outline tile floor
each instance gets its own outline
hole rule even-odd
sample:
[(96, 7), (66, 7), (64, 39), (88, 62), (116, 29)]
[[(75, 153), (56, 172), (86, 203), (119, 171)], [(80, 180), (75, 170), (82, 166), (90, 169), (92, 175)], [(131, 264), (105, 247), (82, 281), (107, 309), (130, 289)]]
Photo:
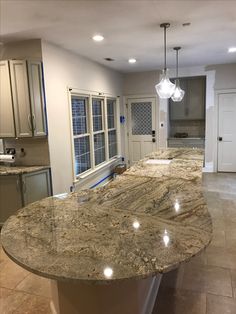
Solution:
[[(154, 309), (153, 314), (236, 314), (236, 174), (204, 174), (203, 184), (209, 210), (212, 216), (214, 232), (212, 242), (208, 248), (200, 255), (178, 269), (163, 276), (157, 300)], [(50, 308), (50, 281), (30, 273), (13, 263), (4, 253), (2, 249), (0, 251), (0, 314), (46, 314), (51, 313)]]

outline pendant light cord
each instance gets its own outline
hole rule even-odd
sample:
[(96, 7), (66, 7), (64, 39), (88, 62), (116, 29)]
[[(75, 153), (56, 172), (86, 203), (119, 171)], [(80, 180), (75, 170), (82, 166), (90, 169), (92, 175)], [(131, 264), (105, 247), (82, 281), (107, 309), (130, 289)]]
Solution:
[(164, 26), (164, 69), (165, 73), (167, 69), (166, 66), (166, 26)]
[(178, 80), (178, 50), (176, 50), (176, 77)]

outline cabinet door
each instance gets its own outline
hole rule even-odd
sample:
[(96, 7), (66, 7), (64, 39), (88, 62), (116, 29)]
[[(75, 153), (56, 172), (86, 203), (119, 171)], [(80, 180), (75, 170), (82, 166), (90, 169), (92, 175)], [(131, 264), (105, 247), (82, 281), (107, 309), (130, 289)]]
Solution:
[(50, 174), (49, 170), (43, 170), (41, 171), (35, 172), (22, 175), (22, 182), (23, 200), (24, 206), (31, 203), (42, 199), (47, 197), (51, 195), (51, 185)]
[(14, 214), (18, 209), (22, 207), (22, 197), (21, 192), (19, 175), (11, 175), (7, 176), (0, 176), (0, 225), (1, 225), (8, 219), (10, 215)]
[(32, 115), (33, 128), (33, 132), (34, 136), (45, 136), (46, 134), (46, 121), (45, 114), (44, 91), (43, 86), (42, 69), (42, 65), (40, 61), (27, 61), (28, 75), (29, 79), (30, 95)]
[[(184, 120), (186, 117), (186, 93), (184, 97), (181, 102), (174, 102), (170, 97), (169, 104), (170, 116), (170, 120)], [(182, 89), (186, 92), (187, 87), (186, 80), (182, 79), (180, 81), (180, 85)]]
[(0, 138), (3, 137), (15, 137), (14, 117), (13, 114), (13, 106), (11, 92), (10, 74), (9, 69), (9, 65), (8, 61), (1, 61), (0, 64)]
[(187, 98), (187, 119), (192, 120), (197, 120), (204, 119), (205, 117), (205, 79), (201, 77), (202, 78), (193, 78), (188, 80), (187, 85), (187, 91), (188, 89)]
[(10, 69), (12, 85), (12, 92), (15, 118), (16, 134), (17, 137), (32, 137), (32, 122), (30, 104), (29, 91), (27, 73), (26, 60), (10, 60)]

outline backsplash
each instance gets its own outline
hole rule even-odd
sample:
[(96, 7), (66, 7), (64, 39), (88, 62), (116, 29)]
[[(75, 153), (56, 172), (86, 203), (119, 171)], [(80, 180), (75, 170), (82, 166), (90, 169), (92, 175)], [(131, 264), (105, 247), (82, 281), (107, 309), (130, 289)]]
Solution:
[(48, 140), (44, 138), (23, 138), (19, 139), (3, 139), (5, 151), (8, 148), (15, 148), (16, 152), (15, 159), (16, 160), (15, 165), (21, 166), (29, 165), (27, 166), (37, 165), (41, 166), (42, 165), (50, 165), (49, 151), (48, 144)]
[(188, 133), (188, 137), (205, 137), (205, 120), (188, 120), (184, 121), (183, 120), (179, 121), (170, 121), (169, 137), (175, 137), (173, 136), (177, 133)]

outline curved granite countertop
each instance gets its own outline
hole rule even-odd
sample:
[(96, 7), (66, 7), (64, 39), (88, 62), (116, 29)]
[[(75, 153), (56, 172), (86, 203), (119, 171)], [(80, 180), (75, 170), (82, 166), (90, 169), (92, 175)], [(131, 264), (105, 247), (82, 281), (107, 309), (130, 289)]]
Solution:
[[(167, 149), (150, 154), (148, 158), (143, 159), (109, 184), (101, 188), (54, 196), (32, 204), (18, 211), (16, 215), (10, 217), (4, 225), (2, 231), (1, 239), (4, 250), (16, 263), (37, 274), (50, 278), (69, 282), (104, 283), (128, 279), (144, 278), (169, 271), (177, 267), (180, 263), (185, 262), (205, 248), (210, 242), (212, 235), (212, 224), (203, 195), (201, 184), (202, 162), (202, 151), (187, 149)], [(173, 158), (169, 164), (153, 164), (146, 161), (167, 158)]]
[(0, 165), (0, 176), (17, 175), (21, 174), (30, 173), (50, 168), (50, 166), (14, 166), (16, 165), (10, 166), (6, 166)]

